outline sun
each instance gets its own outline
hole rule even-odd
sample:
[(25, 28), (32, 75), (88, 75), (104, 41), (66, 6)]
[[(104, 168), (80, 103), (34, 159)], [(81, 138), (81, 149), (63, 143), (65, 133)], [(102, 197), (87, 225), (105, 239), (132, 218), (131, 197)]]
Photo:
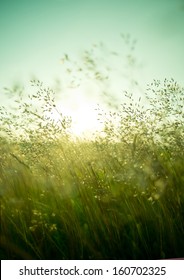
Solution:
[(48, 118), (57, 122), (61, 119), (61, 115), (60, 112), (64, 115), (62, 116), (67, 116), (71, 117), (72, 121), (70, 130), (73, 135), (73, 136), (82, 138), (84, 137), (91, 138), (96, 132), (101, 130), (102, 126), (103, 125), (99, 122), (97, 113), (95, 109), (95, 105), (87, 102), (83, 100), (82, 102), (80, 99), (80, 105), (78, 104), (75, 106), (68, 107), (64, 106), (60, 106), (60, 110), (58, 110), (54, 108), (49, 112), (45, 113)]
[(103, 125), (98, 119), (99, 117), (97, 107), (98, 109), (98, 100), (95, 94), (96, 90), (95, 86), (90, 84), (89, 86), (84, 85), (77, 88), (70, 89), (66, 88), (62, 93), (61, 98), (57, 100), (56, 107), (51, 110), (52, 111), (47, 113), (49, 118), (55, 120), (57, 123), (61, 118), (60, 112), (64, 116), (71, 117), (72, 121), (70, 131), (73, 136), (83, 138), (89, 138), (93, 137), (96, 132), (101, 132)]
[(93, 134), (101, 129), (101, 125), (97, 119), (97, 115), (96, 112), (92, 106), (91, 107), (87, 104), (82, 104), (85, 106), (82, 106), (75, 111), (72, 112), (73, 116), (72, 118), (73, 120), (73, 124), (72, 133), (77, 136), (82, 137), (92, 137)]

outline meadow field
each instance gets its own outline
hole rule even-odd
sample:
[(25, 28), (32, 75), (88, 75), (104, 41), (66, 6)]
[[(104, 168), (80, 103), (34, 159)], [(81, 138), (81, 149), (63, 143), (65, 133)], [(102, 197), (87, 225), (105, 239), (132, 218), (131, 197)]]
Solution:
[[(103, 118), (103, 112), (98, 113), (104, 124), (103, 131), (96, 133), (92, 139), (73, 138), (69, 130), (72, 120), (60, 114), (60, 119), (56, 121), (48, 117), (45, 112), (57, 107), (52, 90), (43, 86), (40, 81), (31, 81), (36, 89), (36, 94), (30, 95), (24, 102), (21, 92), (17, 92), (14, 111), (1, 106), (0, 111), (1, 116), (0, 161), (0, 196), (1, 204), (0, 253), (1, 259), (156, 259), (179, 258), (184, 257), (184, 133), (183, 119), (184, 89), (172, 79), (163, 82), (155, 81), (151, 84), (146, 93), (149, 106), (145, 108), (141, 104), (141, 99), (135, 102), (131, 94), (126, 93), (127, 101), (122, 104), (118, 110), (112, 110)], [(38, 109), (34, 106), (35, 102), (40, 104)]]

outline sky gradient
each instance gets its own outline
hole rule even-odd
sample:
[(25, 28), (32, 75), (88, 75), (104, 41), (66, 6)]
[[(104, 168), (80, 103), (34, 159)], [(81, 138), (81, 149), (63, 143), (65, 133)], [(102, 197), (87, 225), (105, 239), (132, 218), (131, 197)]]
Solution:
[[(62, 79), (62, 66), (61, 59), (64, 53), (77, 57), (85, 49), (89, 49), (94, 43), (103, 42), (113, 50), (123, 50), (122, 42), (119, 37), (121, 33), (129, 34), (137, 40), (135, 55), (139, 62), (139, 66), (134, 74), (139, 83), (143, 86), (155, 79), (173, 78), (183, 85), (184, 81), (184, 0), (131, 0), (127, 1), (123, 0), (112, 0), (114, 1), (96, 0), (91, 1), (85, 0), (0, 0), (0, 7), (0, 90), (17, 82), (24, 83), (25, 87), (29, 84), (31, 77), (35, 76), (42, 80), (46, 84), (52, 85), (55, 79)], [(79, 98), (79, 93), (66, 101), (66, 107), (71, 105), (71, 109), (79, 119), (78, 121), (82, 120), (89, 110), (93, 108), (98, 101), (98, 94), (94, 95), (91, 89), (91, 96), (85, 96), (84, 91)], [(93, 116), (89, 114), (89, 118), (88, 122), (92, 123)], [(82, 108), (85, 112), (79, 116)], [(115, 84), (119, 83), (116, 79)]]

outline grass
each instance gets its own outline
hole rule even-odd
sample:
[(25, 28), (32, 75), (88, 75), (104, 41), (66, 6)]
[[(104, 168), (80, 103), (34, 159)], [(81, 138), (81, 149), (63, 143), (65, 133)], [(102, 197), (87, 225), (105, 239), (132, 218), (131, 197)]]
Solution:
[[(145, 96), (149, 105), (145, 108), (141, 103), (141, 97), (137, 102), (132, 94), (125, 92), (125, 102), (117, 109), (112, 96), (108, 95), (107, 103), (111, 105), (112, 110), (103, 117), (103, 112), (98, 107), (100, 120), (105, 125), (102, 134), (96, 134), (94, 138), (90, 140), (79, 139), (73, 140), (69, 131), (72, 120), (61, 113), (57, 107), (55, 92), (48, 88), (44, 88), (40, 81), (31, 81), (37, 92), (25, 96), (23, 91), (17, 87), (13, 90), (6, 89), (7, 94), (16, 98), (11, 110), (2, 106), (0, 108), (0, 198), (1, 204), (0, 253), (1, 259), (151, 259), (182, 258), (184, 253), (184, 131), (183, 125), (184, 117), (183, 109), (184, 99), (184, 89), (172, 79), (163, 82), (155, 81), (148, 87)], [(97, 70), (89, 58), (86, 62), (86, 69), (94, 74)], [(60, 118), (56, 121), (49, 117), (51, 111), (56, 111)], [(96, 77), (102, 85), (106, 87), (106, 77), (104, 81), (102, 72), (102, 78)]]
[[(4, 152), (0, 157), (6, 157), (6, 161), (2, 161), (1, 175), (1, 259), (155, 259), (183, 257), (184, 247), (183, 237), (184, 233), (184, 196), (183, 191), (184, 171), (183, 158), (179, 155), (173, 160), (169, 158), (166, 151), (160, 152), (159, 147), (154, 147), (154, 159), (153, 155), (153, 149), (148, 153), (148, 146), (141, 152), (146, 154), (139, 160), (131, 157), (131, 151), (125, 150), (123, 143), (101, 143), (100, 140), (86, 142), (81, 140), (76, 142), (68, 140), (58, 141), (54, 144), (42, 144), (45, 154), (31, 162), (29, 154), (23, 156), (17, 148), (23, 143), (2, 143), (1, 148)], [(12, 156), (16, 151), (16, 157)]]

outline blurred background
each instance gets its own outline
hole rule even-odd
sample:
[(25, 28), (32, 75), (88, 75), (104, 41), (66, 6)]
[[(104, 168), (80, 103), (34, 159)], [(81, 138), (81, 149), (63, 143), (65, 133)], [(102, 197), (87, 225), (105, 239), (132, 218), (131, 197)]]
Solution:
[[(127, 90), (143, 92), (147, 85), (154, 79), (174, 78), (179, 83), (183, 84), (184, 68), (184, 54), (183, 50), (184, 42), (184, 0), (128, 0), (99, 1), (79, 0), (0, 0), (0, 35), (1, 39), (0, 50), (0, 86), (1, 102), (6, 102), (8, 97), (3, 94), (4, 87), (23, 86), (28, 92), (30, 85), (30, 80), (36, 78), (57, 91), (59, 105), (65, 113), (71, 115), (75, 123), (74, 131), (79, 134), (87, 130), (97, 129), (98, 124), (95, 109), (98, 104), (109, 103), (108, 96), (117, 103), (122, 101), (122, 90)], [(94, 58), (92, 72), (87, 57)], [(98, 73), (103, 74), (104, 80), (99, 80)], [(93, 79), (94, 73), (98, 78)], [(109, 93), (105, 95), (107, 88)], [(8, 101), (12, 102), (10, 96)]]

